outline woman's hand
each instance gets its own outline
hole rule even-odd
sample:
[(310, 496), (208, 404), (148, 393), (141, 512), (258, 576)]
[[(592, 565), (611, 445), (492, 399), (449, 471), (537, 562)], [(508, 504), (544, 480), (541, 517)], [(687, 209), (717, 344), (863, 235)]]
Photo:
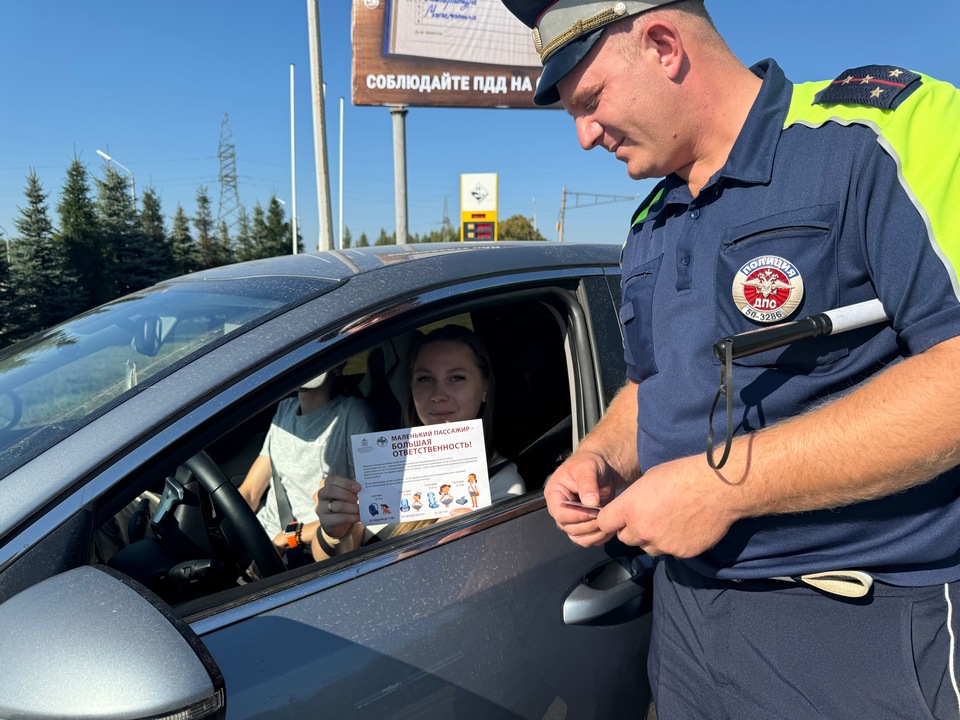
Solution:
[(321, 527), (324, 533), (331, 538), (338, 540), (344, 538), (360, 520), (359, 499), (360, 484), (354, 480), (341, 476), (333, 475), (324, 479), (314, 498), (316, 502), (316, 512), (319, 518)]

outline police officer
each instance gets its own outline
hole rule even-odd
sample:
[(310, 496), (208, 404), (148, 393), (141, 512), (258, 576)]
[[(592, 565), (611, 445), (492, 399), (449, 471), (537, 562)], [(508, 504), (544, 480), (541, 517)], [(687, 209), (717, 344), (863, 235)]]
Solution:
[[(654, 633), (648, 668), (659, 718), (959, 718), (955, 604), (960, 603), (960, 287), (960, 92), (945, 83), (896, 65), (867, 65), (842, 71), (835, 80), (793, 85), (772, 59), (747, 69), (724, 44), (700, 0), (502, 0), (531, 29), (544, 66), (534, 97), (538, 105), (559, 102), (573, 118), (582, 148), (602, 147), (624, 163), (631, 178), (664, 178), (634, 215), (623, 254), (621, 318), (628, 378), (603, 419), (544, 489), (550, 513), (571, 539), (585, 547), (616, 537), (661, 558), (655, 576)], [(707, 416), (717, 388), (719, 364), (710, 349), (722, 337), (877, 298), (891, 321), (742, 358), (733, 365), (735, 434), (726, 464), (718, 472), (706, 460)], [(598, 512), (568, 505), (571, 500), (602, 508)]]

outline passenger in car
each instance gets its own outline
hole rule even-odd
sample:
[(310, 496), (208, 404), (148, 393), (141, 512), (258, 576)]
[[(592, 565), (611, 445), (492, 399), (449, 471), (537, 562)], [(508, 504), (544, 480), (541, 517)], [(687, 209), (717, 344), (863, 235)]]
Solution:
[(354, 469), (350, 441), (351, 435), (372, 432), (377, 429), (372, 411), (362, 399), (340, 393), (342, 365), (322, 374), (300, 387), (296, 397), (282, 400), (275, 413), (260, 454), (251, 467), (239, 490), (280, 552), (287, 555), (288, 564), (294, 566), (310, 558), (310, 546), (319, 524), (314, 508), (313, 495), (318, 478), (330, 475), (354, 477)]
[[(473, 332), (459, 325), (447, 325), (433, 331), (422, 338), (412, 351), (410, 388), (404, 406), (404, 418), (407, 426), (427, 425), (482, 419), (490, 481), (491, 501), (496, 501), (525, 493), (525, 485), (515, 465), (496, 452), (493, 441), (494, 380), (489, 355), (484, 345)], [(333, 475), (326, 477), (316, 495), (316, 512), (320, 520), (320, 532), (315, 533), (312, 545), (314, 559), (320, 560), (348, 551), (377, 539), (385, 539), (433, 524), (436, 520), (365, 526), (360, 522), (359, 497), (360, 485), (352, 478)], [(472, 510), (459, 507), (451, 510), (451, 517)]]

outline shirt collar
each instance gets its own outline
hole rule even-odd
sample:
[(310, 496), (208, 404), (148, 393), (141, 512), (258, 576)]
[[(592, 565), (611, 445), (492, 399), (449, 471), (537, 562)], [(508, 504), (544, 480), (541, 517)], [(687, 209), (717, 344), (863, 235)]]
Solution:
[(792, 84), (774, 60), (768, 58), (751, 67), (752, 72), (763, 80), (762, 86), (725, 164), (718, 173), (719, 177), (755, 184), (763, 184), (771, 182), (777, 146), (792, 96)]
[[(712, 185), (722, 178), (750, 184), (765, 184), (771, 182), (777, 146), (791, 99), (793, 86), (773, 59), (766, 59), (751, 67), (751, 71), (763, 80), (762, 86), (725, 164), (705, 187)], [(689, 204), (692, 200), (685, 181), (672, 173), (664, 179), (663, 204)]]

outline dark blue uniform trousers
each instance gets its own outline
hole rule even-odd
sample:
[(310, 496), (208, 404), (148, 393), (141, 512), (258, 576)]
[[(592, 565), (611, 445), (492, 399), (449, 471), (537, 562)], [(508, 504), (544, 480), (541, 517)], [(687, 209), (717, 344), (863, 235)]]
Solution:
[(868, 596), (857, 600), (842, 599), (808, 587), (777, 581), (728, 582), (706, 579), (672, 558), (664, 558), (656, 569), (653, 632), (648, 668), (659, 720), (916, 720), (921, 719), (960, 720), (960, 694), (957, 682), (960, 584), (905, 588), (875, 582)]

